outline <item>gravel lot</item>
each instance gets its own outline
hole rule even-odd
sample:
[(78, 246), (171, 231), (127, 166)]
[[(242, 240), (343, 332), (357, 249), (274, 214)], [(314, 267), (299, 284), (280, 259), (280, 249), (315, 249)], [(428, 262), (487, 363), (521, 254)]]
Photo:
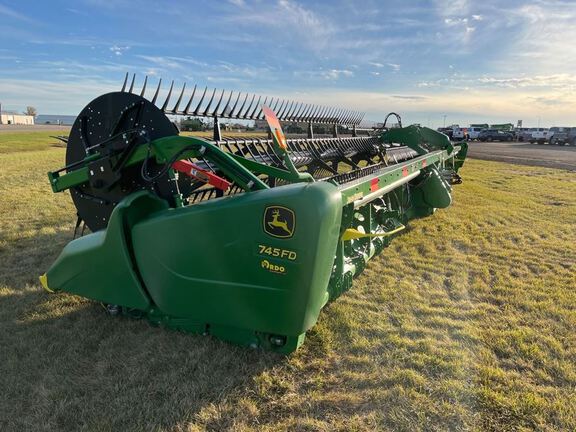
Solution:
[(526, 165), (550, 167), (576, 171), (576, 147), (572, 146), (541, 145), (519, 142), (474, 142), (469, 142), (469, 156), (476, 159), (489, 160), (505, 162)]

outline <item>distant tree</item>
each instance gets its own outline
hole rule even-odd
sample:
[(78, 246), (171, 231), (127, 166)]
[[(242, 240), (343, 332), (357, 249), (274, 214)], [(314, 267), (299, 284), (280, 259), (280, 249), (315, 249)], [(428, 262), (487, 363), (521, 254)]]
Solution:
[(303, 128), (296, 124), (288, 124), (288, 125), (284, 127), (284, 129), (286, 133), (297, 134), (301, 134), (305, 132)]
[(36, 117), (37, 115), (37, 111), (35, 107), (31, 106), (27, 106), (26, 111), (24, 111), (24, 114), (27, 115)]
[(180, 122), (180, 127), (182, 131), (201, 131), (206, 129), (207, 128), (207, 124), (205, 124), (203, 120), (198, 118), (192, 118), (188, 117)]

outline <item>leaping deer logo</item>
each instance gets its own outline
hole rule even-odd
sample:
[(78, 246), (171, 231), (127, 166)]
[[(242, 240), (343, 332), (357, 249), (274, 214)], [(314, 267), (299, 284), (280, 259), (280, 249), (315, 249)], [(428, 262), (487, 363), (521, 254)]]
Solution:
[(284, 207), (274, 206), (276, 207), (267, 207), (264, 218), (264, 230), (270, 235), (281, 238), (287, 238), (292, 237), (294, 230), (294, 222), (295, 220), (293, 211)]

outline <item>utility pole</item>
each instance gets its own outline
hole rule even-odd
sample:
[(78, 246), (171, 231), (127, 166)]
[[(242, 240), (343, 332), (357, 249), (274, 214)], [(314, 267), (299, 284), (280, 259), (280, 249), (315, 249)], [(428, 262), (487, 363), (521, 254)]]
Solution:
[(443, 115), (443, 120), (444, 118), (443, 125), (445, 128), (446, 126), (446, 121), (447, 115)]

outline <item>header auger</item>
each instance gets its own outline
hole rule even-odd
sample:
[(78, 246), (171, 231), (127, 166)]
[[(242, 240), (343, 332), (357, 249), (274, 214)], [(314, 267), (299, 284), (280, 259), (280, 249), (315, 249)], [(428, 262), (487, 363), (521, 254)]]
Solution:
[[(53, 192), (69, 190), (78, 212), (77, 229), (83, 222), (92, 232), (71, 241), (41, 280), (47, 290), (74, 293), (109, 305), (110, 310), (136, 317), (144, 317), (154, 324), (201, 334), (208, 334), (235, 343), (287, 353), (297, 348), (316, 321), (323, 306), (351, 287), (353, 278), (403, 230), (411, 219), (427, 216), (451, 203), (451, 185), (461, 181), (457, 173), (466, 158), (467, 144), (451, 144), (447, 137), (430, 129), (412, 126), (398, 128), (361, 128), (363, 114), (354, 111), (206, 89), (199, 91), (196, 86), (187, 95), (183, 86), (172, 103), (173, 84), (159, 107), (160, 82), (150, 100), (146, 99), (147, 77), (138, 93), (135, 89), (135, 77), (125, 79), (121, 91), (97, 97), (79, 114), (68, 139), (65, 168), (48, 173)], [(269, 137), (223, 137), (218, 118), (267, 120)], [(181, 136), (167, 115), (210, 116), (214, 122), (213, 139)], [(307, 136), (285, 137), (279, 121), (306, 123)], [(331, 135), (315, 135), (314, 129), (317, 124), (333, 126)]]

